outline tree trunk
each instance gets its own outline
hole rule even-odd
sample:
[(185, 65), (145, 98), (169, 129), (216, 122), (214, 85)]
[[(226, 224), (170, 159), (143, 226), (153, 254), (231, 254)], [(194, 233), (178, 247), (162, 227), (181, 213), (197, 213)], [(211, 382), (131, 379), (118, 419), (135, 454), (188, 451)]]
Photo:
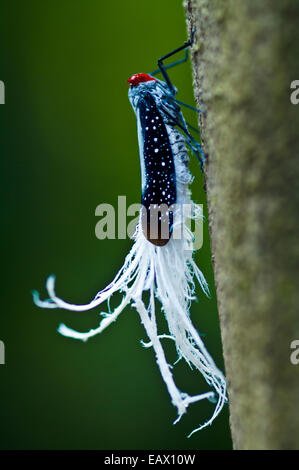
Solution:
[(192, 51), (195, 93), (199, 108), (207, 110), (206, 114), (200, 116), (204, 152), (207, 156), (205, 171), (209, 212), (209, 223), (226, 371), (228, 381), (231, 430), (235, 449), (299, 449), (299, 365), (293, 365), (290, 360), (292, 340), (299, 339), (299, 145), (299, 105), (292, 105), (290, 99), (290, 83), (299, 77), (299, 2), (292, 0), (226, 0), (185, 0), (188, 29), (196, 28), (195, 44)]

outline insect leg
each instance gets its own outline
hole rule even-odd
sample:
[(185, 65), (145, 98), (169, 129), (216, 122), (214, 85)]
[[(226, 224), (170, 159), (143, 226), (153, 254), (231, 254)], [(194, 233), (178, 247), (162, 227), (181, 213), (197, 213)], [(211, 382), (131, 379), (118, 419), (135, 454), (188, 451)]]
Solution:
[(200, 135), (200, 133), (199, 129), (198, 129), (194, 127), (188, 122), (186, 120), (186, 122), (188, 129), (190, 129), (194, 132)]
[(194, 107), (175, 98), (174, 97), (175, 102), (182, 106), (186, 107), (187, 108), (198, 113), (204, 114), (207, 112), (204, 110), (202, 110)]
[(187, 144), (194, 153), (198, 159), (200, 164), (200, 168), (203, 173), (203, 165), (206, 160), (205, 154), (204, 153), (202, 149), (200, 144), (194, 140), (190, 141), (188, 137), (186, 137), (185, 140)]
[[(189, 54), (188, 53), (188, 49), (186, 49), (185, 52), (185, 54), (183, 58), (176, 61), (170, 64), (166, 65), (164, 65), (164, 69), (167, 70), (175, 66), (187, 61), (188, 59)], [(151, 72), (150, 75), (155, 75), (159, 73), (161, 73), (161, 69), (159, 68)]]
[(192, 151), (194, 152), (198, 159), (200, 164), (201, 171), (203, 171), (203, 164), (205, 161), (205, 155), (202, 149), (200, 144), (194, 139), (188, 130), (187, 124), (182, 115), (181, 113), (181, 121), (178, 120), (173, 118), (166, 109), (163, 109), (163, 112), (168, 115), (175, 124), (176, 125), (183, 131), (186, 137), (185, 136), (185, 141)]
[[(186, 42), (180, 47), (174, 50), (158, 59), (158, 63), (159, 71), (162, 73), (163, 77), (167, 84), (172, 94), (175, 95), (175, 89), (171, 82), (171, 81), (166, 70), (169, 68), (174, 66), (187, 60), (188, 56), (188, 50), (187, 48), (191, 46), (193, 43), (194, 36), (195, 30), (192, 30), (190, 40)], [(186, 49), (185, 56), (184, 58), (180, 60), (166, 66), (163, 63), (163, 61), (184, 49)]]

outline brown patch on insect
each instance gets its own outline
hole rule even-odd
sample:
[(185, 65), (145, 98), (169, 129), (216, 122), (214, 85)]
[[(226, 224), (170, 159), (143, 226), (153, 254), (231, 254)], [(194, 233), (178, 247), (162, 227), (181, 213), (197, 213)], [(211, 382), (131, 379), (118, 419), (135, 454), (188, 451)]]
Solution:
[(172, 234), (173, 216), (173, 210), (171, 210), (171, 206), (167, 206), (166, 204), (161, 204), (160, 206), (156, 204), (151, 204), (149, 208), (142, 206), (141, 211), (141, 228), (144, 235), (147, 240), (153, 244), (157, 246), (164, 246), (168, 243), (170, 239)]

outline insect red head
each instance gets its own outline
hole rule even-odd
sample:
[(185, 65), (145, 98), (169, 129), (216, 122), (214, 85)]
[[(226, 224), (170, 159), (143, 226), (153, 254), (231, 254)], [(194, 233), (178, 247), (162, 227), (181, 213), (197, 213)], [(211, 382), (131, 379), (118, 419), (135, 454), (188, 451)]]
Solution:
[(140, 74), (135, 74), (130, 77), (127, 81), (132, 86), (137, 86), (139, 83), (144, 82), (152, 81), (156, 81), (156, 79), (147, 74), (143, 73), (138, 73)]

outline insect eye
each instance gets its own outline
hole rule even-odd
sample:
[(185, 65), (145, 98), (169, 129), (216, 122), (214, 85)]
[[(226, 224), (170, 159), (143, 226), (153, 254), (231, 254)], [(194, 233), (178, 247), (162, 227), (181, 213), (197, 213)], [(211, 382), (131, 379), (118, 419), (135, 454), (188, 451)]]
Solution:
[(135, 74), (130, 77), (127, 81), (131, 86), (135, 86), (139, 85), (139, 83), (151, 81), (156, 81), (156, 79), (147, 74), (141, 73), (137, 74)]

